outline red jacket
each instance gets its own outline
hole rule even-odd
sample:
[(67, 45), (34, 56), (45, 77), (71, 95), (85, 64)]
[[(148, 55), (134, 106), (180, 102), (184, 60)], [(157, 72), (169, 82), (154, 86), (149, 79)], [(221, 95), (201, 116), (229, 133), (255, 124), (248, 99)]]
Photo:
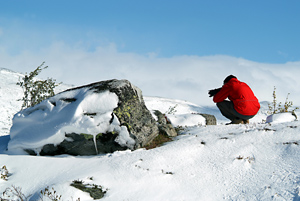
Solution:
[(223, 85), (222, 89), (214, 96), (213, 101), (216, 103), (224, 101), (227, 98), (231, 101), (233, 102), (235, 110), (239, 113), (243, 115), (249, 115), (249, 116), (257, 114), (260, 108), (260, 105), (258, 101), (250, 87), (245, 83), (241, 82), (237, 79), (233, 77), (230, 81)]

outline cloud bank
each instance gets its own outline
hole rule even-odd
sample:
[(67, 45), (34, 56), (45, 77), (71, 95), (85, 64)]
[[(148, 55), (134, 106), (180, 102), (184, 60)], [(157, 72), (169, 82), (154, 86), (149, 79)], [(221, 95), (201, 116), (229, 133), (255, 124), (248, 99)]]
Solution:
[(221, 86), (225, 77), (231, 74), (237, 76), (239, 80), (246, 82), (253, 90), (260, 101), (271, 101), (272, 97), (273, 87), (276, 86), (276, 92), (278, 101), (284, 102), (288, 93), (290, 93), (289, 100), (293, 101), (295, 105), (300, 105), (300, 95), (299, 91), (300, 87), (300, 62), (291, 62), (283, 64), (276, 64), (260, 63), (239, 58), (223, 55), (200, 56), (184, 55), (176, 56), (169, 58), (163, 58), (157, 57), (155, 53), (150, 53), (146, 55), (118, 51), (116, 45), (112, 44), (105, 46), (99, 46), (92, 50), (79, 43), (76, 45), (70, 46), (63, 42), (56, 42), (51, 45), (35, 51), (30, 50), (21, 52), (17, 54), (10, 54), (3, 46), (0, 50), (0, 67), (10, 69), (19, 72), (25, 73), (33, 70), (44, 61), (50, 67), (41, 74), (41, 78), (52, 77), (58, 81), (68, 84), (73, 84), (77, 86), (94, 82), (111, 79), (127, 79), (142, 90), (144, 96), (156, 96), (189, 101), (201, 105), (213, 105), (212, 100), (208, 97), (207, 93), (209, 89), (216, 88)]

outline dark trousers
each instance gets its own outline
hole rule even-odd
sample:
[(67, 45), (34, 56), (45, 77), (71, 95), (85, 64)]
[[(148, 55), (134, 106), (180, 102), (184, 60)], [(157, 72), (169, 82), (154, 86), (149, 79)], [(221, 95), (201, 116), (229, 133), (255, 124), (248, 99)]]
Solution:
[(224, 116), (232, 121), (238, 119), (244, 120), (248, 120), (255, 116), (253, 115), (249, 116), (247, 115), (243, 115), (239, 113), (234, 109), (234, 105), (232, 101), (223, 100), (225, 101), (217, 103), (217, 106), (222, 114)]

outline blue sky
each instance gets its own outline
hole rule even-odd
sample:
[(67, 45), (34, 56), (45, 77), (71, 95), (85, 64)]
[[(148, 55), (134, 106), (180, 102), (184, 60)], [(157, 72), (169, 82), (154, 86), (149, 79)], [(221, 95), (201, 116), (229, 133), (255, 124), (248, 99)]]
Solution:
[(22, 1), (14, 0), (7, 1), (3, 0), (0, 3), (0, 22), (1, 34), (0, 43), (5, 44), (8, 51), (16, 54), (20, 51), (31, 49), (38, 50), (49, 45), (54, 41), (63, 41), (71, 46), (80, 45), (85, 47), (87, 51), (92, 51), (98, 46), (114, 43), (120, 52), (131, 52), (142, 54), (154, 53), (159, 57), (169, 57), (181, 55), (195, 55), (199, 56), (216, 55), (226, 55), (243, 58), (257, 62), (274, 63), (282, 63), (300, 60), (299, 40), (300, 30), (299, 22), (300, 18), (300, 1), (296, 0), (285, 1), (281, 0), (211, 0), (207, 1), (175, 0), (153, 0), (149, 1), (133, 0), (90, 0), (86, 1), (80, 0), (53, 0), (49, 1), (31, 0)]
[(6, 68), (23, 73), (32, 71), (44, 61), (50, 67), (40, 75), (42, 78), (49, 77), (68, 84), (81, 85), (109, 79), (127, 79), (143, 90), (143, 95), (164, 97), (185, 100), (201, 104), (212, 104), (212, 100), (206, 95), (209, 89), (220, 87), (225, 77), (232, 74), (250, 85), (260, 100), (272, 100), (273, 86), (276, 86), (278, 95), (284, 101), (287, 93), (291, 93), (290, 98), (295, 100), (300, 106), (300, 80), (298, 76), (300, 72), (300, 25), (300, 0), (294, 0), (182, 0), (53, 0), (49, 1), (35, 0), (0, 0), (0, 68)]

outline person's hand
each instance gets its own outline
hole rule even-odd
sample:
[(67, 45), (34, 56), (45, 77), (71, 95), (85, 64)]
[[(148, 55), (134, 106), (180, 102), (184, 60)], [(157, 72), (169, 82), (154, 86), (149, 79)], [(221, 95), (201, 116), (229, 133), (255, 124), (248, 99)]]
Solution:
[(221, 89), (222, 88), (219, 88), (215, 89), (209, 90), (208, 95), (209, 93), (209, 97), (215, 96)]

